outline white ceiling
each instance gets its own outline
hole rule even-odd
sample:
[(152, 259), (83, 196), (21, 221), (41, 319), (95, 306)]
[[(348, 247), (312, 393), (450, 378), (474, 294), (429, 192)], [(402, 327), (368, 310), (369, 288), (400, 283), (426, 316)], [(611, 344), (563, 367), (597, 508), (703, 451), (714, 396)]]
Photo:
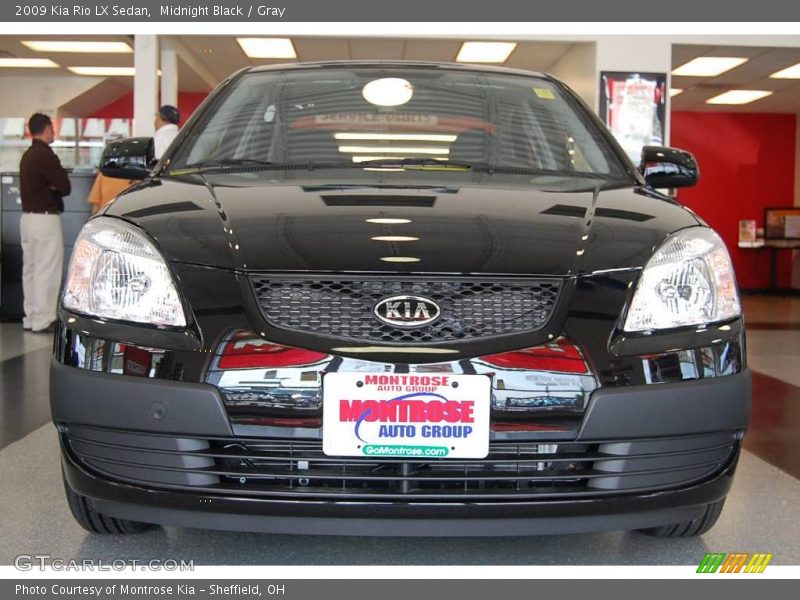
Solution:
[[(715, 78), (672, 77), (672, 86), (686, 90), (672, 99), (673, 110), (800, 113), (800, 80), (769, 80), (769, 74), (800, 62), (800, 48), (779, 48), (673, 45), (673, 68), (699, 56), (737, 56), (749, 58), (748, 62)], [(293, 37), (299, 60), (372, 59), (392, 59), (454, 61), (462, 40), (338, 38), (313, 38)], [(179, 43), (179, 84), (182, 91), (209, 91), (215, 84), (241, 67), (289, 62), (247, 58), (233, 36), (204, 36), (182, 35), (170, 37)], [(42, 76), (71, 75), (65, 66), (133, 66), (133, 54), (56, 54), (36, 53), (21, 44), (22, 39), (56, 39), (75, 40), (74, 36), (5, 36), (0, 36), (0, 56), (47, 57), (63, 66), (58, 69), (3, 69), (0, 74), (37, 74)], [(506, 62), (506, 66), (547, 72), (573, 45), (569, 42), (529, 41), (520, 43)], [(744, 106), (707, 105), (704, 100), (730, 89), (761, 89), (774, 91), (771, 96)], [(99, 92), (104, 96), (112, 94), (112, 90), (129, 90), (133, 84), (131, 78), (110, 78)], [(133, 46), (133, 36), (90, 36), (80, 39), (125, 41)], [(71, 106), (71, 111), (80, 111), (80, 106)]]
[[(673, 45), (672, 62), (673, 69), (699, 56), (719, 56), (748, 58), (747, 62), (716, 77), (672, 77), (672, 87), (684, 89), (682, 93), (672, 98), (672, 109), (685, 111), (800, 113), (800, 80), (769, 79), (769, 75), (782, 69), (800, 63), (800, 48), (779, 48), (683, 45)], [(730, 89), (773, 90), (772, 95), (749, 104), (739, 106), (709, 105), (704, 102), (710, 98)]]
[[(299, 60), (306, 61), (348, 59), (377, 59), (454, 61), (462, 40), (428, 40), (301, 37), (293, 37), (293, 41)], [(233, 36), (204, 36), (183, 35), (171, 36), (211, 73), (217, 81), (221, 81), (231, 73), (243, 67), (272, 64), (291, 61), (252, 59), (246, 56)], [(34, 52), (21, 44), (21, 40), (40, 39), (56, 39), (75, 40), (69, 36), (0, 36), (0, 55), (20, 57), (48, 57), (63, 67), (72, 66), (133, 66), (133, 54), (95, 54), (65, 53), (51, 54)], [(521, 42), (506, 62), (507, 66), (532, 70), (546, 71), (573, 46), (570, 42)], [(212, 88), (208, 81), (189, 66), (184, 56), (179, 62), (179, 83), (181, 91), (208, 91)], [(13, 69), (16, 74), (71, 74), (64, 68), (58, 69)], [(132, 36), (82, 36), (81, 40), (121, 40), (133, 45)], [(130, 86), (131, 78), (118, 78)], [(11, 73), (12, 69), (5, 69), (2, 73)]]

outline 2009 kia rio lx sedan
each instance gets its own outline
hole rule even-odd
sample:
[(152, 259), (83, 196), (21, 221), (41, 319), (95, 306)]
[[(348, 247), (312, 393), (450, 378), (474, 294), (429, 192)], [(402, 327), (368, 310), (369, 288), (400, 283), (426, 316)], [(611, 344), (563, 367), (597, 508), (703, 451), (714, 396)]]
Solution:
[(513, 535), (635, 528), (659, 536), (692, 536), (708, 531), (720, 515), (747, 427), (750, 396), (740, 304), (729, 255), (721, 239), (694, 214), (657, 190), (692, 185), (699, 175), (692, 155), (676, 149), (646, 146), (638, 171), (575, 93), (551, 77), (513, 70), (412, 63), (317, 63), (250, 69), (232, 75), (202, 105), (158, 164), (151, 167), (152, 140), (140, 137), (110, 145), (102, 159), (105, 175), (143, 179), (85, 225), (75, 245), (63, 293), (51, 376), (52, 414), (59, 433), (67, 498), (75, 518), (91, 532), (132, 533), (154, 524), (278, 532), (371, 535)]

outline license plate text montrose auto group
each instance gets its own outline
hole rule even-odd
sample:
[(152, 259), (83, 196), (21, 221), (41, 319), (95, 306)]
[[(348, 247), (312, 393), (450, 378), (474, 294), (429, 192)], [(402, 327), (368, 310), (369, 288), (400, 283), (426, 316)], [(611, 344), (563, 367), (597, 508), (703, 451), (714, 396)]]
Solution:
[(490, 378), (483, 375), (418, 375), (394, 374), (328, 373), (323, 379), (323, 449), (326, 455), (338, 456), (414, 457), (437, 458), (484, 458), (488, 453), (490, 402)]

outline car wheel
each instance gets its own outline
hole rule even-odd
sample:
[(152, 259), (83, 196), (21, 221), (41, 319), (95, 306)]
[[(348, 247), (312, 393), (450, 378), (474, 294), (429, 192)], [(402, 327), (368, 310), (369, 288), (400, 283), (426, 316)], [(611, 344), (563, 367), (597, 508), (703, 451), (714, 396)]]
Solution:
[(641, 532), (651, 536), (665, 538), (680, 538), (691, 537), (703, 534), (710, 530), (716, 523), (722, 511), (724, 505), (725, 499), (723, 499), (706, 505), (704, 512), (701, 516), (693, 520), (660, 527), (644, 529), (640, 530)]
[(139, 533), (155, 527), (154, 525), (107, 516), (95, 510), (86, 497), (77, 493), (64, 481), (65, 492), (70, 510), (76, 521), (86, 530), (93, 533), (118, 535)]

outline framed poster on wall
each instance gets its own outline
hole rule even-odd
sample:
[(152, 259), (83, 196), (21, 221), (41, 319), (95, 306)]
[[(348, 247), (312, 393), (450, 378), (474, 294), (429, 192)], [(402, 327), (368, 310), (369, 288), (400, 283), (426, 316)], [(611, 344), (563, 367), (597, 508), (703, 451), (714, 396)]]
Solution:
[(647, 145), (663, 145), (666, 122), (667, 73), (612, 72), (602, 71), (601, 75), (599, 114), (635, 165), (639, 165), (642, 146)]

